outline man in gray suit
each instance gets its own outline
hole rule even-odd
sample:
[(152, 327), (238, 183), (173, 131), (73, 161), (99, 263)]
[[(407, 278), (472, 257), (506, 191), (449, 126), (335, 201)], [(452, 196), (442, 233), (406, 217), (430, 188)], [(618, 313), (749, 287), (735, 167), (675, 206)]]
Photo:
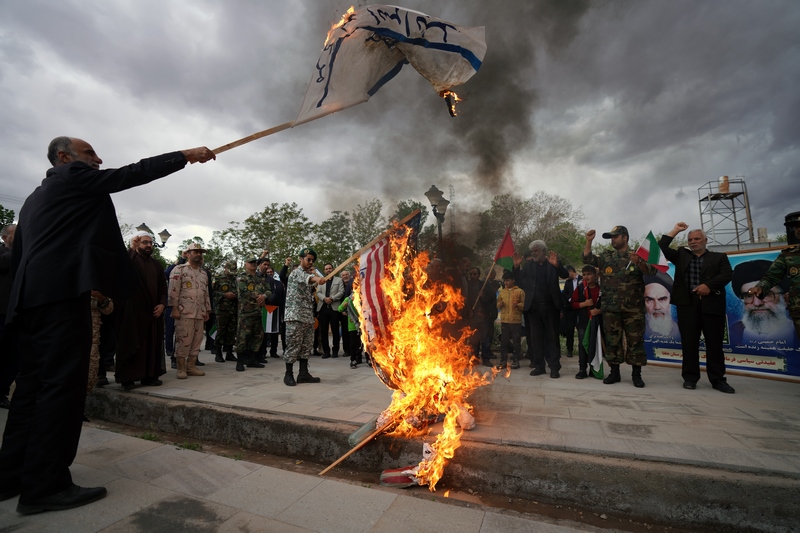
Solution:
[[(338, 307), (342, 302), (344, 294), (344, 283), (340, 277), (332, 277), (323, 285), (317, 285), (317, 306), (319, 326), (319, 331), (323, 352), (322, 358), (337, 358), (340, 344), (339, 317)], [(331, 263), (325, 263), (324, 268), (324, 275), (328, 276), (335, 269)], [(333, 347), (331, 351), (328, 335), (329, 327), (332, 331)]]

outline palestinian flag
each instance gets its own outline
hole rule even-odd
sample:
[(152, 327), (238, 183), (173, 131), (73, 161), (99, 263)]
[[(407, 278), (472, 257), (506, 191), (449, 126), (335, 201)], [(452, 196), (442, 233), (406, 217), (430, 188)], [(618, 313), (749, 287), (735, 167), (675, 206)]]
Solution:
[(215, 322), (212, 327), (209, 331), (208, 334), (210, 338), (215, 340), (217, 335), (217, 326), (216, 322)]
[(668, 268), (668, 263), (660, 248), (656, 239), (651, 230), (647, 237), (638, 248), (635, 253), (649, 264), (652, 265), (661, 272), (667, 272)]
[(513, 256), (515, 249), (511, 237), (509, 228), (507, 228), (499, 248), (494, 258), (494, 262), (501, 267), (510, 271), (513, 269)]
[(274, 333), (278, 332), (277, 325), (277, 315), (275, 312), (279, 307), (275, 305), (265, 305), (262, 309), (262, 324), (264, 328), (264, 333)]

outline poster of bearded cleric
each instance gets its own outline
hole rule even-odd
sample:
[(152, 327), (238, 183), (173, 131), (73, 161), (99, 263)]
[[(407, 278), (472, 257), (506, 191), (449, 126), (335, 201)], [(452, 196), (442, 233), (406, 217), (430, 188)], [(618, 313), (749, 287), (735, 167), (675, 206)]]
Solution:
[[(729, 371), (759, 375), (769, 375), (800, 382), (800, 344), (787, 310), (788, 283), (785, 279), (761, 298), (748, 294), (748, 290), (760, 280), (779, 253), (779, 249), (764, 251), (728, 254), (733, 271), (733, 281), (726, 286), (727, 322), (723, 347), (726, 357), (726, 367)], [(682, 355), (681, 343), (675, 306), (670, 303), (674, 265), (670, 264), (668, 272), (645, 277), (646, 330), (645, 335), (645, 344), (648, 360), (653, 363), (680, 366)], [(701, 338), (701, 366), (704, 366), (704, 344)]]

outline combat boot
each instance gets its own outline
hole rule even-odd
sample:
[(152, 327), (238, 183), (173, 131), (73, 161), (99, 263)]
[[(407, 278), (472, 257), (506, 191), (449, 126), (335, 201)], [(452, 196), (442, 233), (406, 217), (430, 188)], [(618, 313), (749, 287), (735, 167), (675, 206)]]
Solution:
[(186, 370), (187, 362), (186, 358), (183, 357), (175, 358), (177, 370), (177, 379), (187, 379), (187, 374)]
[(258, 362), (258, 354), (255, 352), (246, 352), (246, 366), (249, 368), (264, 368), (265, 365)]
[(197, 355), (189, 355), (188, 361), (186, 365), (186, 376), (204, 376), (205, 372), (196, 368), (197, 359)]
[(215, 362), (219, 363), (223, 363), (226, 361), (225, 360), (222, 355), (222, 346), (218, 344), (215, 348)]
[(286, 363), (286, 370), (284, 378), (284, 384), (288, 386), (295, 386), (296, 382), (293, 373), (293, 363)]
[(642, 366), (632, 366), (632, 380), (635, 387), (640, 388), (645, 387), (645, 383), (642, 379), (641, 374)]
[(226, 356), (225, 360), (228, 361), (235, 362), (237, 361), (237, 357), (233, 355), (233, 347), (232, 345), (228, 345), (225, 347), (226, 351)]
[(611, 364), (611, 370), (609, 374), (603, 381), (604, 384), (613, 384), (621, 381), (620, 370), (619, 371), (620, 364)]
[(317, 383), (322, 382), (320, 378), (312, 376), (308, 371), (308, 359), (300, 359), (300, 368), (297, 379), (297, 383)]
[(236, 360), (236, 366), (235, 370), (239, 372), (244, 371), (246, 370), (245, 365), (245, 352), (236, 352), (238, 353), (238, 357)]

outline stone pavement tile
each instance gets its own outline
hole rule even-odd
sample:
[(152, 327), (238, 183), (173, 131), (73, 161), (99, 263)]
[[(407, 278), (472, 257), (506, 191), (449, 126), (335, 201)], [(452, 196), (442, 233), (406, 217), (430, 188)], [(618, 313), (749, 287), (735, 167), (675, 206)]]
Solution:
[(747, 453), (747, 460), (768, 471), (775, 472), (781, 472), (797, 476), (800, 472), (800, 459), (795, 455), (790, 455), (756, 451)]
[(678, 444), (666, 442), (652, 441), (640, 439), (633, 444), (634, 455), (637, 459), (662, 461), (672, 463), (682, 463), (698, 465), (706, 465), (708, 458), (703, 452), (703, 447), (686, 444)]
[(308, 529), (258, 515), (241, 511), (214, 529), (216, 533), (312, 533), (313, 530)]
[(638, 406), (642, 411), (647, 411), (678, 414), (693, 415), (699, 414), (697, 410), (692, 406), (683, 404), (678, 404), (670, 402), (654, 401), (647, 401), (643, 402), (638, 402)]
[(326, 480), (316, 486), (274, 518), (278, 520), (321, 532), (368, 532), (376, 523), (398, 496), (389, 492), (367, 488), (356, 485), (330, 480)]
[(426, 500), (420, 498), (399, 495), (391, 504), (380, 517), (378, 521), (370, 531), (374, 533), (405, 533), (409, 532), (430, 533), (480, 533), (485, 511)]
[(717, 429), (734, 435), (738, 435), (758, 437), (768, 437), (791, 438), (800, 435), (800, 430), (795, 426), (781, 422), (769, 420), (754, 420), (744, 421), (740, 419), (720, 418), (709, 416), (700, 417), (698, 416), (688, 416), (676, 414), (676, 418), (687, 427), (693, 427), (713, 429)]
[(321, 483), (324, 479), (299, 474), (269, 467), (261, 468), (231, 483), (226, 487), (208, 495), (206, 499), (237, 508), (258, 515), (274, 518), (280, 513)]
[(351, 417), (352, 421), (362, 425), (372, 420), (378, 412), (377, 411), (371, 412), (361, 412), (356, 415)]
[(706, 428), (690, 428), (680, 425), (672, 425), (670, 426), (662, 426), (668, 436), (669, 440), (673, 442), (687, 444), (693, 444), (701, 446), (716, 446), (727, 449), (747, 449), (747, 446), (735, 439), (728, 432)]
[(613, 438), (646, 439), (647, 440), (669, 441), (669, 435), (660, 424), (633, 423), (625, 422), (601, 421), (600, 423), (606, 436)]
[(552, 418), (548, 420), (548, 430), (569, 433), (578, 433), (590, 437), (600, 437), (605, 435), (599, 422), (591, 420), (578, 419), (580, 420)]
[[(781, 404), (769, 407), (764, 407), (740, 406), (738, 409), (755, 419), (760, 420), (779, 422), (785, 423), (800, 429), (800, 414), (784, 409), (786, 402)], [(794, 398), (792, 402), (797, 403), (797, 398)]]
[(543, 448), (541, 449), (559, 450), (563, 451), (565, 448), (565, 438), (563, 433), (546, 430), (539, 430), (535, 431), (516, 427), (503, 428), (502, 440), (503, 444), (510, 445)]
[(618, 409), (639, 410), (636, 401), (627, 397), (619, 398), (605, 396), (607, 397), (592, 398), (589, 402), (592, 407), (610, 409)]
[(544, 404), (550, 406), (563, 406), (571, 408), (574, 407), (590, 408), (591, 405), (588, 399), (579, 399), (571, 396), (567, 397), (559, 396), (550, 394), (546, 394)]
[(486, 512), (481, 526), (480, 533), (494, 533), (498, 532), (509, 533), (569, 533), (583, 531), (596, 531), (596, 529), (584, 526), (579, 529), (570, 525), (559, 525), (541, 521), (537, 519), (530, 519), (525, 517), (491, 512)]
[(152, 484), (184, 494), (192, 496), (204, 497), (218, 491), (239, 479), (259, 469), (261, 465), (244, 461), (238, 461), (214, 455), (208, 455), (199, 460), (186, 464), (152, 480)]
[(592, 420), (603, 420), (623, 422), (625, 418), (621, 416), (617, 409), (610, 408), (592, 407), (584, 407), (577, 406), (573, 407), (569, 407), (569, 414), (572, 419)]
[(486, 397), (484, 398), (472, 398), (470, 403), (474, 406), (476, 410), (490, 410), (500, 413), (504, 413), (516, 415), (521, 413), (523, 403), (506, 401), (501, 399), (497, 399), (492, 397)]
[(594, 455), (615, 456), (630, 456), (637, 441), (621, 438), (609, 438), (609, 437), (575, 433), (563, 433), (563, 440), (566, 451), (583, 453), (588, 452)]
[(774, 452), (785, 452), (789, 454), (796, 455), (800, 449), (800, 436), (785, 438), (778, 438), (771, 436), (747, 436), (731, 434), (730, 437), (740, 442), (749, 449), (757, 451)]
[(503, 427), (498, 427), (477, 423), (474, 429), (464, 432), (461, 438), (463, 441), (482, 442), (486, 443), (499, 444), (503, 443), (507, 428)]
[(473, 414), (475, 418), (476, 425), (493, 425), (495, 419), (498, 413), (496, 411), (484, 409), (475, 409)]
[(76, 457), (75, 462), (96, 468), (105, 468), (119, 461), (162, 446), (163, 444), (133, 437), (116, 439), (79, 449)]
[(313, 418), (331, 421), (349, 421), (353, 419), (354, 414), (360, 413), (362, 411), (349, 408), (325, 408), (323, 407), (313, 412)]
[(150, 481), (174, 470), (179, 469), (190, 463), (197, 461), (208, 456), (203, 453), (176, 447), (172, 445), (164, 445), (118, 461), (104, 468), (111, 472), (132, 479), (140, 481)]
[(549, 418), (545, 416), (529, 415), (523, 415), (503, 413), (497, 413), (492, 426), (499, 427), (514, 427), (531, 431), (546, 430), (548, 427), (548, 422)]
[(292, 414), (304, 416), (309, 416), (314, 415), (321, 409), (317, 406), (294, 403), (285, 403), (275, 408), (282, 413), (288, 414)]
[(523, 415), (530, 415), (550, 417), (570, 418), (569, 410), (567, 407), (559, 406), (534, 405), (530, 406), (524, 404), (519, 412)]
[(81, 433), (78, 448), (79, 449), (85, 448), (123, 437), (123, 435), (84, 424)]
[(171, 495), (138, 510), (111, 526), (101, 531), (107, 533), (166, 531), (173, 533), (198, 533), (218, 531), (219, 527), (230, 518), (238, 513), (237, 509), (211, 502), (182, 495)]
[(657, 422), (661, 424), (679, 424), (681, 423), (676, 416), (670, 413), (666, 413), (647, 411), (636, 409), (616, 408), (617, 413), (625, 420), (636, 422)]

